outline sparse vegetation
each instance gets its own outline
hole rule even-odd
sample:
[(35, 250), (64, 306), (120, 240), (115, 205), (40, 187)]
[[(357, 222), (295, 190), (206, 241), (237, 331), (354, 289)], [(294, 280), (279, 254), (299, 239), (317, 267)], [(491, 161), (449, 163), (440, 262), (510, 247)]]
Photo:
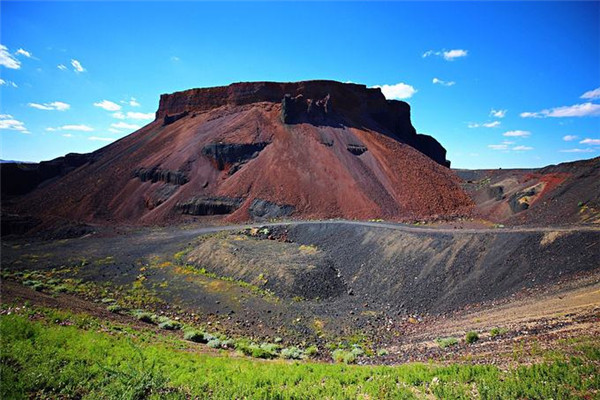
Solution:
[[(0, 360), (0, 397), (5, 398), (182, 398), (230, 399), (235, 398), (402, 398), (434, 397), (443, 399), (480, 397), (485, 399), (516, 398), (543, 399), (554, 398), (593, 398), (600, 392), (600, 344), (597, 338), (579, 339), (568, 344), (575, 350), (572, 356), (555, 351), (544, 353), (544, 363), (514, 368), (504, 371), (494, 366), (465, 364), (445, 366), (429, 364), (405, 364), (398, 367), (333, 365), (320, 363), (261, 363), (247, 359), (218, 357), (181, 350), (179, 339), (102, 322), (88, 316), (45, 309), (22, 308), (20, 314), (0, 315), (0, 346), (2, 353)], [(335, 361), (349, 363), (356, 361), (352, 350), (336, 349)], [(253, 344), (264, 351), (275, 349), (271, 346)]]
[(490, 330), (490, 336), (493, 338), (503, 335), (509, 332), (507, 328), (495, 327)]
[(436, 339), (436, 342), (440, 348), (444, 349), (458, 344), (459, 342), (457, 338), (452, 337), (449, 337), (445, 338), (440, 338)]
[(479, 336), (477, 332), (473, 331), (470, 331), (466, 334), (465, 339), (466, 343), (468, 344), (472, 344), (479, 340)]

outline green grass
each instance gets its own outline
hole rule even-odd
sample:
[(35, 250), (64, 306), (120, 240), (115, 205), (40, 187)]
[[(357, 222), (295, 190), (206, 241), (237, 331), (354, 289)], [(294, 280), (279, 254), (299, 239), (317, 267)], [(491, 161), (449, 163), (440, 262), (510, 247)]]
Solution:
[(448, 337), (446, 338), (440, 338), (436, 339), (436, 342), (440, 348), (444, 349), (451, 346), (457, 345), (459, 342), (457, 338), (452, 337)]
[[(422, 397), (426, 394), (445, 399), (468, 399), (476, 394), (483, 399), (538, 399), (597, 398), (600, 393), (600, 343), (597, 338), (569, 343), (574, 353), (568, 356), (555, 351), (546, 355), (547, 362), (503, 371), (492, 365), (460, 365), (438, 366), (431, 364), (407, 364), (396, 367), (378, 366), (358, 366), (278, 360), (266, 361), (227, 357), (227, 351), (220, 356), (200, 354), (192, 350), (196, 345), (178, 338), (111, 324), (86, 316), (46, 310), (27, 309), (20, 314), (0, 315), (0, 398), (13, 399), (31, 398), (146, 399), (180, 399), (191, 398), (226, 399), (237, 398), (260, 399), (347, 399), (351, 398), (406, 399)], [(266, 351), (275, 349), (265, 344), (257, 347)]]

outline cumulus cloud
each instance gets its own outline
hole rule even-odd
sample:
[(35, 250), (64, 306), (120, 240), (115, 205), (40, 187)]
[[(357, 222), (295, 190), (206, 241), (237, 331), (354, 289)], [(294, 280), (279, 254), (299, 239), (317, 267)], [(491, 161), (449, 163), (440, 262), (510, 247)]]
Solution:
[(575, 135), (566, 135), (561, 138), (565, 141), (572, 141), (577, 139), (579, 137)]
[(57, 65), (57, 68), (61, 70), (67, 70), (67, 67), (65, 65), (61, 64)]
[(14, 82), (12, 81), (5, 81), (4, 79), (0, 79), (0, 86), (10, 86), (16, 88), (19, 86)]
[(6, 46), (0, 44), (0, 65), (10, 69), (20, 69), (21, 65), (20, 61), (17, 59), (12, 55), (11, 55)]
[(424, 58), (432, 56), (438, 56), (443, 57), (446, 61), (452, 61), (458, 58), (465, 57), (468, 55), (468, 51), (463, 49), (453, 49), (451, 50), (445, 50), (439, 51), (429, 50), (422, 54), (423, 59)]
[(413, 86), (403, 83), (396, 83), (398, 84), (388, 85), (387, 84), (379, 86), (380, 85), (373, 86), (373, 88), (379, 88), (386, 98), (387, 99), (404, 99), (412, 97), (417, 91)]
[(520, 114), (521, 117), (526, 118), (566, 117), (575, 117), (596, 116), (600, 115), (600, 104), (589, 103), (576, 104), (571, 106), (565, 106), (547, 109), (537, 112), (524, 112)]
[(494, 150), (508, 150), (508, 144), (491, 144), (486, 147), (493, 149)]
[(439, 84), (445, 86), (451, 86), (455, 85), (455, 82), (453, 81), (445, 81), (434, 77), (432, 81), (433, 84)]
[(81, 124), (72, 124), (70, 125), (65, 125), (58, 127), (54, 128), (52, 127), (46, 128), (46, 131), (51, 131), (49, 132), (58, 131), (75, 131), (90, 132), (95, 130), (91, 127), (87, 125)]
[(501, 122), (499, 121), (491, 121), (493, 122), (479, 123), (474, 123), (472, 122), (468, 124), (468, 127), (471, 128), (477, 128), (481, 127), (492, 128), (497, 127), (501, 125)]
[(74, 137), (74, 135), (70, 133), (65, 133), (67, 134), (62, 134), (63, 137), (66, 137), (71, 138), (69, 137)]
[(28, 58), (32, 58), (32, 54), (29, 52), (21, 48), (19, 48), (15, 53), (16, 55), (20, 55), (24, 56)]
[(579, 148), (573, 148), (571, 149), (565, 149), (559, 150), (559, 152), (570, 153), (589, 153), (598, 151), (592, 148), (587, 148), (583, 149)]
[(600, 98), (600, 87), (586, 92), (584, 94), (580, 96), (580, 98), (585, 99), (596, 99)]
[(139, 101), (138, 103), (137, 101), (134, 97), (131, 97), (130, 101), (129, 99), (129, 105), (133, 107), (139, 107), (140, 105)]
[(141, 128), (141, 127), (137, 125), (124, 122), (117, 122), (119, 123), (115, 123), (111, 124), (111, 127), (114, 128), (119, 129), (123, 129), (136, 130)]
[(103, 137), (92, 136), (88, 137), (88, 140), (95, 141), (100, 141), (111, 142), (115, 140), (114, 138), (107, 137)]
[(596, 139), (586, 138), (579, 142), (580, 144), (595, 145), (600, 145), (600, 139)]
[(503, 132), (503, 136), (508, 137), (529, 137), (531, 134), (531, 132), (527, 131), (519, 130), (515, 130), (513, 131), (508, 131), (504, 133)]
[(14, 130), (24, 134), (28, 134), (30, 133), (25, 126), (24, 122), (14, 119), (13, 115), (5, 114), (0, 114), (0, 130)]
[(517, 151), (526, 151), (533, 150), (533, 147), (520, 145), (521, 146), (516, 146), (512, 148), (512, 150)]
[(124, 112), (119, 111), (117, 112), (116, 112), (112, 114), (113, 118), (120, 119), (126, 119), (125, 114), (122, 113)]
[(496, 118), (504, 118), (507, 112), (507, 110), (499, 110), (491, 109), (490, 114), (490, 116), (492, 116)]
[(71, 59), (71, 64), (74, 70), (75, 71), (79, 73), (82, 72), (86, 71), (86, 70), (79, 61), (75, 59)]
[(50, 110), (65, 111), (69, 109), (70, 105), (66, 103), (58, 101), (53, 102), (40, 104), (36, 103), (28, 103), (28, 106), (34, 108), (42, 110)]
[(121, 106), (111, 101), (105, 100), (101, 101), (93, 104), (94, 106), (99, 107), (107, 111), (117, 111), (121, 109)]

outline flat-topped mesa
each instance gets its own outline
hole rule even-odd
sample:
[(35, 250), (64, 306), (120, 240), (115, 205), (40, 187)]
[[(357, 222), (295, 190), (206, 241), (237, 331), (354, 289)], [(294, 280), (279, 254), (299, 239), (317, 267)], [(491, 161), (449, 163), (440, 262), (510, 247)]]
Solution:
[(184, 91), (161, 95), (156, 117), (166, 125), (186, 116), (190, 113), (206, 111), (223, 106), (237, 106), (263, 102), (281, 103), (281, 121), (285, 124), (310, 123), (316, 125), (341, 126), (351, 126), (371, 129), (390, 136), (419, 150), (441, 165), (450, 166), (450, 162), (445, 159), (446, 151), (434, 138), (424, 135), (418, 135), (410, 120), (410, 106), (405, 101), (387, 100), (379, 88), (368, 88), (364, 85), (324, 80), (280, 83), (276, 82), (251, 82), (235, 83), (228, 86), (192, 89)]

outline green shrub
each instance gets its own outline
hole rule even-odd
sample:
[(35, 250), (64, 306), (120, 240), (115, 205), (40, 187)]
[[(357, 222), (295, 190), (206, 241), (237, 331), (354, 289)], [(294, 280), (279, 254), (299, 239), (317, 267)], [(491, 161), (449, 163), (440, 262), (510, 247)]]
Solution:
[(112, 304), (107, 307), (108, 312), (117, 313), (121, 311), (122, 311), (122, 307), (120, 305), (116, 304)]
[(444, 349), (448, 347), (453, 346), (458, 344), (458, 339), (453, 337), (449, 337), (447, 338), (439, 338), (435, 340), (439, 347), (443, 349)]
[(157, 319), (157, 316), (149, 312), (148, 312), (141, 310), (135, 310), (133, 313), (134, 317), (139, 320), (143, 322), (154, 324)]
[(389, 354), (389, 351), (385, 349), (380, 349), (377, 351), (377, 355), (381, 357), (381, 356), (385, 356)]
[(471, 331), (467, 333), (465, 337), (466, 343), (470, 344), (474, 343), (479, 340), (479, 336), (476, 331)]
[(212, 348), (220, 348), (222, 344), (221, 340), (217, 338), (213, 338), (213, 339), (207, 342), (207, 345)]
[(235, 347), (235, 341), (232, 339), (226, 339), (221, 341), (221, 347), (224, 348), (230, 349)]
[(317, 346), (313, 345), (308, 347), (304, 350), (305, 355), (308, 357), (315, 357), (319, 352)]
[(355, 355), (357, 357), (361, 356), (365, 354), (364, 350), (359, 346), (359, 345), (356, 344), (352, 345), (351, 353)]
[(494, 327), (496, 328), (492, 328), (490, 332), (490, 335), (492, 338), (506, 334), (508, 331), (508, 329), (506, 328)]
[(194, 330), (189, 330), (184, 332), (184, 339), (190, 341), (198, 343), (205, 343), (208, 341), (206, 340), (205, 339), (205, 334), (202, 332)]
[(291, 347), (282, 349), (281, 352), (281, 357), (285, 359), (295, 359), (297, 360), (305, 358), (304, 352), (300, 349), (297, 347), (293, 346)]
[(116, 301), (115, 299), (111, 298), (103, 298), (102, 297), (101, 302), (105, 304), (111, 303), (115, 303)]
[(167, 330), (176, 330), (181, 329), (182, 326), (180, 322), (167, 319), (169, 320), (162, 320), (164, 321), (159, 323), (159, 328)]
[(345, 350), (341, 349), (337, 349), (332, 352), (332, 357), (334, 361), (338, 363), (341, 362), (348, 364), (354, 363), (356, 361), (357, 355), (350, 351)]

